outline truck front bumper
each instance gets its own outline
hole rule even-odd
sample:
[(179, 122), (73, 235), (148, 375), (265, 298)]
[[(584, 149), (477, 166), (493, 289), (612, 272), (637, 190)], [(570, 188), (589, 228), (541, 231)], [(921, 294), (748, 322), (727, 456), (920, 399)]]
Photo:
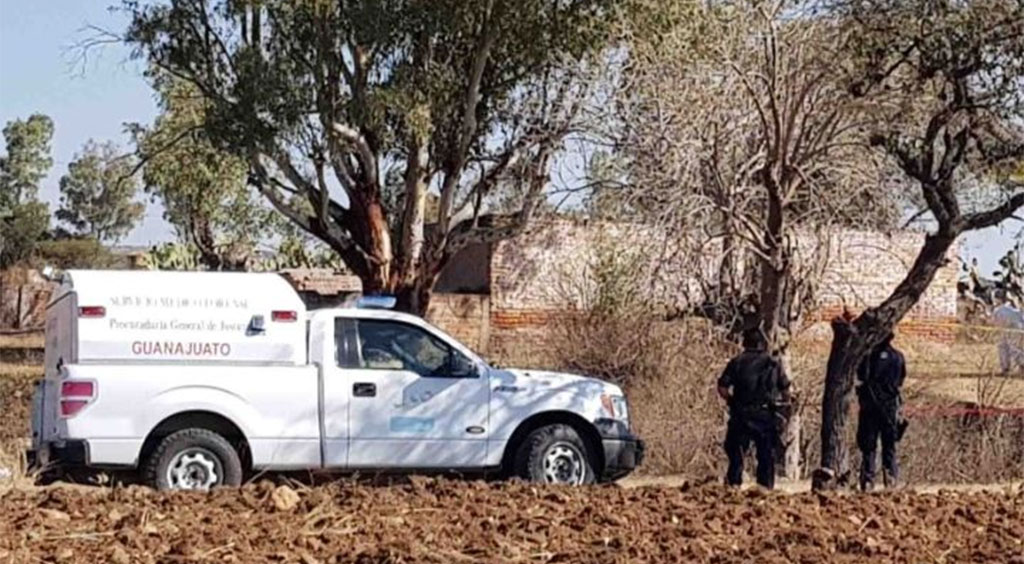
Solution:
[(606, 420), (599, 420), (596, 425), (601, 435), (605, 461), (604, 467), (601, 477), (603, 481), (613, 481), (621, 478), (629, 474), (642, 464), (645, 453), (645, 442), (631, 433), (626, 425), (618, 421)]

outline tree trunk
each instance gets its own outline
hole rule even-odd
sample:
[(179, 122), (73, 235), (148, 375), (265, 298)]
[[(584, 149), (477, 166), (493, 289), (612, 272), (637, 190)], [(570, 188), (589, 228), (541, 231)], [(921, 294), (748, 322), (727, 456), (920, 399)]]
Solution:
[[(792, 298), (787, 294), (791, 291), (792, 261), (791, 250), (785, 240), (785, 220), (780, 183), (766, 170), (766, 188), (769, 194), (767, 209), (766, 228), (763, 239), (764, 255), (760, 259), (759, 309), (758, 316), (771, 352), (780, 363), (786, 375), (793, 379), (789, 351)], [(784, 450), (783, 456), (785, 477), (798, 480), (800, 473), (800, 420), (795, 403), (785, 409), (786, 423), (780, 437)]]
[(939, 233), (927, 237), (914, 263), (905, 278), (882, 304), (866, 311), (855, 320), (839, 318), (832, 321), (833, 338), (827, 368), (822, 405), (821, 450), (821, 467), (814, 472), (812, 487), (817, 490), (833, 489), (849, 482), (849, 454), (845, 440), (845, 432), (857, 367), (867, 353), (885, 337), (918, 301), (933, 280), (938, 270), (947, 263), (946, 254), (959, 233), (950, 229), (940, 229)]
[[(801, 424), (799, 405), (794, 401), (787, 414), (786, 425), (782, 432), (781, 440), (784, 447), (783, 462), (784, 476), (790, 480), (798, 480), (801, 476), (802, 465), (800, 448)], [(785, 373), (792, 379), (791, 356), (788, 347), (778, 351), (778, 359)]]
[(394, 260), (390, 230), (383, 207), (379, 199), (374, 198), (364, 204), (360, 214), (365, 222), (365, 230), (360, 230), (363, 234), (362, 246), (366, 253), (363, 262), (363, 272), (358, 272), (362, 281), (364, 293), (371, 294), (394, 291), (394, 284), (392, 278), (392, 272)]
[(849, 473), (849, 455), (845, 440), (845, 432), (856, 368), (867, 349), (866, 343), (857, 335), (855, 326), (847, 320), (837, 319), (832, 321), (833, 339), (827, 365), (825, 386), (822, 402), (821, 451), (821, 467), (813, 474), (812, 485), (814, 489), (831, 489), (848, 483)]
[(396, 303), (395, 308), (400, 311), (424, 317), (426, 316), (430, 303), (434, 283), (436, 279), (436, 275), (417, 276), (413, 281), (413, 283), (399, 287), (395, 293)]

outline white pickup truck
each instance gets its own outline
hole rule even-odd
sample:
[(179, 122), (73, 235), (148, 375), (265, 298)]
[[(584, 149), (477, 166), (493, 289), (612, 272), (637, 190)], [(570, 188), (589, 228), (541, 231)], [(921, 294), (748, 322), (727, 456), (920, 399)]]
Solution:
[(31, 460), (39, 467), (138, 469), (145, 481), (160, 489), (203, 489), (240, 484), (251, 471), (323, 470), (345, 472), (494, 471), (538, 482), (576, 485), (618, 479), (641, 463), (644, 444), (630, 432), (626, 400), (620, 387), (599, 380), (566, 374), (493, 368), (459, 342), (417, 317), (379, 308), (357, 307), (308, 311), (290, 284), (277, 274), (128, 271), (69, 271), (47, 309), (44, 379), (37, 383), (33, 407)]

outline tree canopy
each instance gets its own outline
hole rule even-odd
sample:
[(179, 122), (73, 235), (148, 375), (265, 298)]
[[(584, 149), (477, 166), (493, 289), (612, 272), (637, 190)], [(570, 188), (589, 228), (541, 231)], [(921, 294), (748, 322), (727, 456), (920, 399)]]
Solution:
[(49, 223), (48, 207), (37, 199), (39, 184), (52, 165), (50, 142), (54, 131), (52, 120), (45, 115), (35, 114), (24, 120), (13, 120), (4, 127), (5, 153), (0, 159), (0, 269), (30, 258), (36, 244), (46, 233)]
[(69, 227), (68, 233), (78, 237), (94, 238), (102, 242), (116, 242), (125, 236), (137, 225), (145, 210), (144, 204), (135, 200), (139, 185), (134, 160), (121, 154), (113, 143), (98, 144), (90, 140), (68, 167), (68, 171), (60, 180), (61, 204), (54, 217)]
[[(470, 242), (492, 242), (513, 235), (529, 221), (548, 184), (551, 157), (577, 125), (580, 107), (592, 87), (587, 57), (604, 46), (610, 0), (488, 0), (480, 2), (324, 1), (171, 0), (156, 4), (126, 3), (133, 19), (125, 39), (158, 70), (193, 85), (207, 104), (203, 125), (211, 142), (245, 160), (249, 182), (292, 222), (329, 245), (363, 281), (365, 290), (396, 292), (402, 309), (422, 311), (439, 271), (455, 252)], [(489, 196), (499, 186), (520, 194), (518, 210), (491, 209)], [(426, 205), (430, 192), (438, 196), (437, 224), (426, 229)]]

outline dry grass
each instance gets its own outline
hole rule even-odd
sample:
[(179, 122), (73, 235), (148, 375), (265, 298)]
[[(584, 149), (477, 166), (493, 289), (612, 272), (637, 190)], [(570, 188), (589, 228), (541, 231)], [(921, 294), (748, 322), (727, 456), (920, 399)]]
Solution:
[(998, 408), (1015, 408), (1024, 407), (1024, 379), (1004, 377), (996, 374), (979, 376), (970, 376), (955, 378), (908, 378), (906, 386), (908, 395), (913, 395), (929, 404), (967, 404)]
[(32, 332), (34, 333), (14, 334), (7, 335), (5, 334), (0, 334), (0, 348), (42, 348), (44, 345), (44, 335), (40, 332)]
[(0, 494), (9, 489), (29, 487), (35, 484), (35, 478), (28, 474), (26, 463), (24, 445), (21, 440), (6, 440), (0, 442)]
[(21, 380), (27, 378), (41, 377), (43, 370), (41, 366), (35, 365), (5, 364), (0, 364), (0, 378)]
[[(725, 458), (721, 448), (727, 415), (713, 388), (715, 380), (734, 348), (701, 323), (683, 322), (652, 324), (627, 314), (617, 319), (578, 317), (555, 329), (551, 344), (557, 360), (556, 367), (610, 377), (625, 383), (630, 395), (634, 428), (649, 444), (649, 457), (641, 471), (643, 475), (682, 474), (697, 478), (719, 477), (724, 470)], [(1024, 477), (1024, 418), (1007, 416), (966, 419), (959, 415), (931, 416), (915, 415), (900, 447), (903, 478), (909, 483), (984, 483), (1018, 480)], [(949, 345), (903, 339), (896, 344), (907, 355), (910, 375), (906, 391), (907, 403), (916, 406), (951, 407), (955, 406), (1024, 407), (1024, 379), (991, 376), (998, 367), (998, 355), (992, 342), (961, 342)], [(818, 465), (819, 456), (820, 403), (829, 342), (817, 340), (798, 340), (791, 351), (792, 375), (802, 405), (801, 448), (804, 474)], [(861, 460), (855, 446), (856, 403), (854, 399), (847, 435), (851, 467), (856, 468)], [(636, 344), (639, 335), (644, 335), (642, 354), (622, 343)], [(616, 335), (630, 336), (617, 342)]]
[(624, 386), (630, 399), (633, 428), (647, 443), (647, 458), (641, 470), (645, 474), (671, 474), (706, 475), (718, 472), (720, 446), (727, 418), (725, 407), (715, 392), (715, 382), (722, 368), (723, 361), (734, 347), (724, 341), (715, 329), (698, 321), (651, 322), (651, 317), (642, 314), (617, 316), (590, 314), (565, 319), (555, 326), (551, 342), (557, 368), (613, 381)]
[(6, 365), (0, 365), (0, 445), (10, 441), (23, 439), (30, 436), (30, 405), (32, 396), (33, 382), (42, 376), (42, 368), (38, 366)]
[(12, 487), (20, 487), (35, 484), (34, 478), (26, 473), (25, 447), (27, 439), (30, 435), (30, 408), (33, 382), (42, 376), (42, 367), (37, 366), (0, 364), (0, 493)]

